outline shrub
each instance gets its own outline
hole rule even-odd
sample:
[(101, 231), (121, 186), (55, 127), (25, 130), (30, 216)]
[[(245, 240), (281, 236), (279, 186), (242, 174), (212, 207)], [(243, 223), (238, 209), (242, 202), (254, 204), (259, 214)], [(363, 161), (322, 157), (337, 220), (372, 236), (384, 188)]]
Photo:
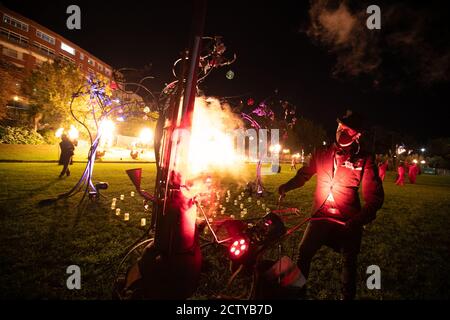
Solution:
[(60, 142), (60, 138), (57, 138), (55, 135), (55, 130), (53, 129), (42, 129), (44, 130), (39, 130), (38, 132), (43, 138), (47, 144), (56, 144)]
[(35, 145), (40, 144), (44, 144), (45, 142), (44, 138), (40, 134), (33, 130), (25, 127), (22, 127), (0, 126), (0, 143), (9, 144), (33, 144)]

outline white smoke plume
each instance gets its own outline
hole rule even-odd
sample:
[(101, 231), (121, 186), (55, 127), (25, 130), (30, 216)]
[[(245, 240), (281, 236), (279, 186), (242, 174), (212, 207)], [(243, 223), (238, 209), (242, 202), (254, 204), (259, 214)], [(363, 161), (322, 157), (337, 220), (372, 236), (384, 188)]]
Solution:
[[(331, 53), (335, 54), (337, 60), (333, 74), (337, 76), (347, 76), (354, 77), (368, 75), (374, 79), (374, 84), (381, 82), (391, 85), (395, 82), (406, 82), (423, 84), (427, 85), (448, 80), (450, 61), (450, 46), (448, 38), (448, 31), (440, 29), (445, 19), (439, 15), (438, 8), (430, 8), (418, 6), (413, 7), (400, 3), (393, 4), (388, 1), (378, 1), (381, 9), (381, 30), (369, 30), (366, 26), (366, 21), (369, 15), (365, 11), (371, 2), (362, 1), (312, 0), (309, 13), (310, 21), (306, 32), (311, 38), (327, 48)], [(436, 32), (444, 33), (440, 39), (435, 37)]]

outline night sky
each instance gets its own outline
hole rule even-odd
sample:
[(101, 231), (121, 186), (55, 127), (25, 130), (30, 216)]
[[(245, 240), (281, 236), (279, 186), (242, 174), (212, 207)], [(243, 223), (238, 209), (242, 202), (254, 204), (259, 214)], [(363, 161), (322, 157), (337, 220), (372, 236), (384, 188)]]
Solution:
[[(377, 125), (411, 135), (424, 142), (429, 138), (450, 135), (448, 126), (450, 46), (449, 41), (449, 11), (445, 1), (396, 2), (392, 1), (345, 1), (345, 7), (339, 7), (340, 1), (269, 1), (268, 2), (208, 1), (205, 35), (223, 35), (228, 55), (237, 54), (237, 60), (233, 65), (217, 70), (207, 78), (202, 87), (207, 94), (219, 96), (241, 96), (245, 100), (250, 97), (258, 101), (273, 95), (277, 89), (279, 99), (288, 100), (297, 105), (297, 114), (319, 122), (330, 131), (335, 127), (335, 119), (349, 109), (357, 110), (365, 114), (370, 125)], [(127, 67), (141, 68), (145, 65), (152, 65), (152, 75), (156, 77), (152, 90), (160, 91), (164, 83), (172, 81), (171, 66), (187, 43), (191, 22), (191, 1), (122, 1), (118, 3), (110, 1), (45, 1), (0, 0), (5, 6), (55, 31), (116, 68)], [(370, 4), (378, 4), (382, 11), (382, 29), (372, 31), (365, 28), (365, 8)], [(71, 4), (79, 4), (82, 14), (82, 30), (67, 30), (66, 25), (66, 7)], [(333, 21), (358, 21), (351, 29), (334, 29)], [(312, 29), (313, 21), (328, 22), (324, 28)], [(235, 79), (229, 80), (224, 76), (229, 69), (234, 71)], [(326, 11), (320, 9), (326, 4)]]

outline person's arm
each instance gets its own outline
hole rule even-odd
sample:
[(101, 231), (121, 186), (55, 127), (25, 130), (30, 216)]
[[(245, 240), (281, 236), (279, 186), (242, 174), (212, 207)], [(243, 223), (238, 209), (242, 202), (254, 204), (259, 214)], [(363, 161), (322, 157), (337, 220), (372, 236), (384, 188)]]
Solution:
[(376, 216), (376, 212), (381, 208), (384, 201), (384, 193), (382, 181), (379, 177), (377, 168), (372, 157), (371, 157), (366, 160), (364, 168), (363, 178), (361, 183), (362, 187), (362, 192), (364, 203), (364, 205), (359, 214), (352, 218), (349, 224), (365, 225), (369, 223), (374, 220)]
[(286, 183), (281, 185), (279, 188), (279, 193), (282, 195), (289, 191), (300, 187), (304, 185), (316, 172), (316, 153), (311, 159), (309, 165), (301, 167), (293, 178)]

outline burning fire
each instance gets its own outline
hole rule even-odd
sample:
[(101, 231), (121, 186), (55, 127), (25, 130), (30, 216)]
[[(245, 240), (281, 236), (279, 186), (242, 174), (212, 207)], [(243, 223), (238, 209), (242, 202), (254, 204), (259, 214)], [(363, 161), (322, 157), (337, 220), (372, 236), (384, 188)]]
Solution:
[(188, 165), (189, 177), (194, 177), (202, 173), (211, 172), (223, 172), (236, 173), (244, 163), (244, 159), (236, 152), (235, 143), (235, 138), (232, 131), (242, 126), (242, 120), (232, 113), (228, 105), (221, 105), (217, 99), (211, 98), (197, 98), (195, 103), (188, 159), (189, 163)]
[(226, 175), (235, 178), (244, 179), (247, 172), (244, 167), (245, 161), (245, 157), (237, 152), (234, 130), (243, 127), (242, 121), (237, 115), (233, 113), (228, 105), (224, 105), (214, 98), (208, 98), (201, 97), (196, 98), (190, 137), (179, 135), (175, 138), (182, 140), (180, 143), (183, 147), (185, 156), (179, 156), (175, 163), (176, 171), (181, 173), (183, 177), (187, 182), (189, 190), (183, 190), (185, 197), (192, 198), (208, 192), (213, 188), (218, 188), (219, 181), (212, 181), (211, 176), (217, 177)]

